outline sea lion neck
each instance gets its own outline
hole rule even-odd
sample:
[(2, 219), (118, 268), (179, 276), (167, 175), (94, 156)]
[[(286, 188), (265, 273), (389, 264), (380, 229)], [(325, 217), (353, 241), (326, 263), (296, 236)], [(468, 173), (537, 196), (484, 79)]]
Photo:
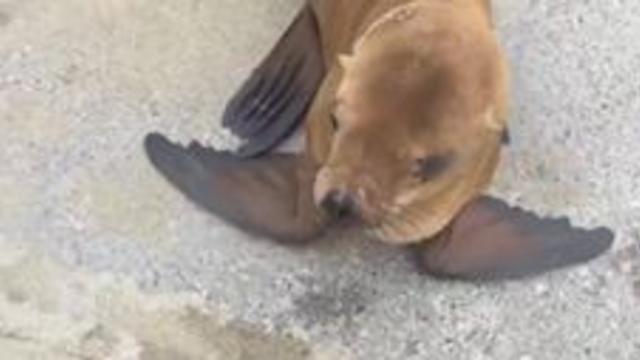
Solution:
[(315, 14), (322, 44), (324, 62), (329, 67), (333, 66), (338, 55), (352, 53), (354, 43), (366, 33), (368, 29), (386, 15), (401, 7), (409, 5), (431, 4), (435, 1), (441, 3), (466, 3), (470, 6), (481, 6), (488, 17), (489, 15), (490, 0), (359, 0), (308, 0)]
[(357, 32), (355, 35), (356, 39), (361, 37), (367, 33), (377, 22), (387, 14), (399, 7), (421, 2), (418, 0), (380, 0), (376, 1), (376, 5), (370, 7), (367, 13), (362, 18), (363, 20), (359, 27)]
[(457, 6), (461, 8), (473, 9), (483, 14), (491, 22), (490, 10), (491, 4), (491, 0), (442, 0), (434, 2), (433, 0), (379, 0), (369, 7), (365, 13), (361, 14), (361, 21), (352, 39), (353, 44), (352, 48), (347, 52), (352, 53), (358, 50), (356, 49), (376, 32), (385, 28), (386, 26), (394, 23), (399, 24), (409, 20), (415, 16), (421, 9), (425, 11), (433, 11), (435, 7), (452, 5), (457, 3)]
[(359, 37), (382, 16), (398, 7), (415, 2), (417, 0), (353, 0), (343, 1), (311, 0), (311, 5), (317, 17), (324, 52), (323, 56), (327, 66), (331, 66), (340, 54), (350, 53), (353, 49), (353, 45)]

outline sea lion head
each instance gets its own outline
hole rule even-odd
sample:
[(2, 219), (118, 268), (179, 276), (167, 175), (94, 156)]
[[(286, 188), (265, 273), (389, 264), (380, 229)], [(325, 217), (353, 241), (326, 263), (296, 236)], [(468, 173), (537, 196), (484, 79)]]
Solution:
[(422, 24), (420, 9), (405, 8), (391, 14), (364, 35), (356, 45), (352, 54), (339, 57), (343, 75), (332, 106), (333, 139), (329, 156), (317, 176), (314, 190), (315, 204), (339, 216), (348, 213), (361, 219), (373, 233), (383, 241), (399, 244), (418, 242), (430, 237), (443, 229), (463, 206), (479, 194), (488, 184), (496, 168), (502, 133), (504, 129), (496, 99), (501, 87), (497, 47), (489, 40), (477, 35), (465, 38), (453, 30), (433, 31)]

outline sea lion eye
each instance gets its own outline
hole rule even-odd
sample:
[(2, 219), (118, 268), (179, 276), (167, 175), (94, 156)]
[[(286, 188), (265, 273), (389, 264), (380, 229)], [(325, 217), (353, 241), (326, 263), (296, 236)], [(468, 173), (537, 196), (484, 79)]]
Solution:
[(450, 167), (454, 160), (453, 154), (449, 153), (447, 154), (433, 155), (417, 160), (414, 166), (414, 175), (422, 181), (424, 182), (433, 180), (442, 174)]
[(334, 131), (337, 131), (339, 128), (339, 123), (337, 118), (333, 112), (330, 116), (331, 120), (331, 124)]

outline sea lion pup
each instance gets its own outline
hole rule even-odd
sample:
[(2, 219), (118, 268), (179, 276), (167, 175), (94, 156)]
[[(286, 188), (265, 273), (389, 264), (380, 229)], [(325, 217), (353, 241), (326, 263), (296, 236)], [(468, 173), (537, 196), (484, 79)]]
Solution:
[[(218, 152), (194, 142), (186, 148), (172, 143), (159, 134), (148, 135), (145, 145), (152, 164), (191, 200), (220, 217), (252, 233), (290, 243), (301, 243), (320, 236), (324, 229), (344, 217), (356, 218), (383, 242), (412, 248), (422, 269), (437, 276), (467, 279), (496, 279), (526, 276), (592, 259), (610, 247), (614, 235), (607, 229), (586, 230), (572, 227), (566, 219), (545, 219), (482, 194), (494, 175), (506, 126), (508, 69), (492, 27), (488, 0), (310, 0), (265, 60), (248, 79), (227, 107), (222, 123), (246, 142), (236, 153)], [(303, 123), (306, 145), (302, 154), (284, 154), (274, 151)]]

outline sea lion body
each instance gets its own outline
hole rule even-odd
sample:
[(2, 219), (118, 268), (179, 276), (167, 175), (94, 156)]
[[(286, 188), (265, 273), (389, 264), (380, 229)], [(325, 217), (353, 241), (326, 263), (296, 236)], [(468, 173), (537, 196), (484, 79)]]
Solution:
[[(492, 25), (489, 0), (309, 0), (265, 60), (258, 66), (227, 105), (222, 124), (246, 142), (236, 153), (219, 152), (194, 143), (184, 148), (155, 133), (148, 136), (145, 145), (152, 164), (175, 186), (193, 202), (246, 231), (287, 243), (302, 243), (319, 237), (341, 217), (355, 218), (383, 242), (414, 248), (420, 267), (435, 275), (465, 278), (499, 278), (529, 275), (591, 259), (611, 246), (613, 234), (604, 228), (589, 231), (573, 227), (565, 219), (546, 219), (483, 194), (494, 176), (507, 123), (508, 69)], [(279, 154), (277, 150), (299, 130), (305, 134), (304, 151), (299, 154)]]

